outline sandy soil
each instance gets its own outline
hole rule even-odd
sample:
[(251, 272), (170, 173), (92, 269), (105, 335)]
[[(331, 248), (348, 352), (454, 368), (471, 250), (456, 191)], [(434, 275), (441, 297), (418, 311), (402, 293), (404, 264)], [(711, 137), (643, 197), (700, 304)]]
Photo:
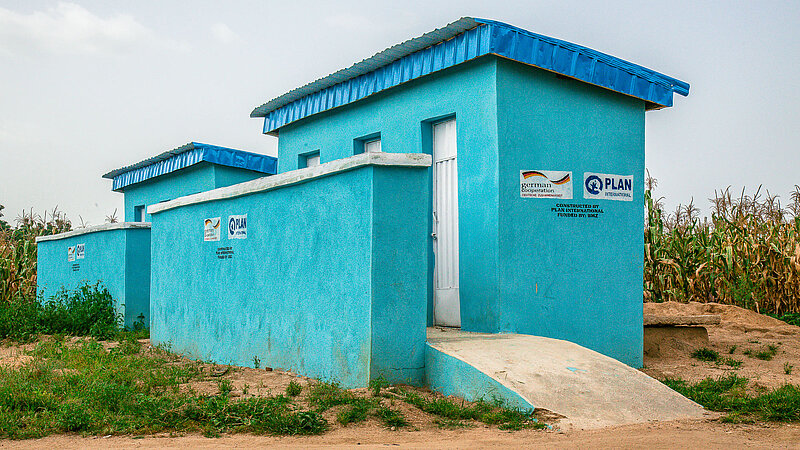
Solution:
[[(732, 373), (748, 378), (752, 387), (775, 388), (787, 383), (800, 384), (800, 328), (758, 313), (729, 305), (667, 302), (662, 304), (648, 303), (644, 307), (645, 314), (662, 315), (689, 315), (714, 314), (722, 316), (720, 325), (707, 326), (709, 343), (704, 344), (691, 340), (684, 340), (677, 336), (661, 345), (660, 357), (650, 357), (645, 353), (644, 372), (656, 378), (677, 377), (695, 381), (708, 377), (717, 377)], [(698, 361), (689, 355), (701, 345), (718, 351), (721, 357), (734, 359), (743, 362), (738, 369), (725, 364)], [(747, 349), (755, 353), (766, 349), (770, 344), (778, 346), (778, 352), (769, 362), (743, 354)], [(791, 374), (786, 374), (784, 368), (786, 363), (792, 366)]]
[[(784, 448), (800, 448), (800, 424), (724, 424), (714, 420), (681, 421), (632, 425), (589, 431), (532, 430), (508, 432), (476, 423), (470, 429), (440, 430), (433, 417), (397, 400), (392, 406), (401, 410), (413, 427), (389, 431), (373, 418), (362, 424), (341, 427), (335, 420), (336, 408), (324, 413), (333, 429), (321, 436), (303, 437), (277, 437), (230, 434), (219, 438), (207, 438), (197, 435), (181, 435), (90, 437), (62, 435), (27, 441), (0, 441), (0, 448), (109, 448), (195, 447), (200, 448), (233, 447), (249, 448), (269, 446), (294, 448), (341, 447), (366, 448), (396, 446), (415, 448), (492, 448), (507, 447), (522, 448), (537, 447), (560, 448), (721, 448), (725, 447)], [(785, 383), (800, 384), (800, 329), (762, 315), (727, 305), (662, 303), (645, 305), (645, 314), (672, 315), (720, 314), (721, 325), (708, 327), (709, 343), (703, 343), (694, 338), (686, 339), (677, 334), (660, 343), (658, 357), (645, 356), (645, 372), (658, 378), (667, 376), (695, 380), (734, 372), (749, 379), (757, 387), (775, 388)], [(280, 370), (242, 368), (205, 364), (204, 371), (210, 375), (205, 379), (182, 387), (209, 394), (217, 394), (219, 378), (228, 378), (233, 384), (232, 396), (241, 397), (282, 393), (291, 380), (297, 381), (306, 388), (313, 380)], [(743, 361), (738, 370), (726, 365), (699, 361), (689, 356), (700, 345), (717, 350), (724, 357)], [(16, 366), (30, 361), (21, 347), (7, 345), (0, 347), (0, 366)], [(778, 354), (770, 361), (762, 361), (742, 354), (746, 350), (760, 351), (770, 344), (778, 345)], [(790, 375), (784, 372), (784, 363), (797, 366)], [(150, 343), (142, 341), (146, 350)]]
[(335, 430), (321, 436), (280, 438), (248, 435), (232, 435), (219, 438), (205, 438), (198, 435), (176, 436), (149, 436), (140, 439), (122, 436), (110, 437), (51, 436), (43, 439), (16, 442), (0, 441), (0, 448), (241, 448), (273, 447), (278, 448), (385, 448), (389, 447), (422, 448), (644, 448), (652, 449), (669, 448), (800, 448), (800, 425), (730, 425), (706, 421), (679, 421), (673, 422), (615, 427), (598, 430), (577, 432), (535, 431), (505, 432), (489, 428), (481, 428), (452, 431), (443, 430), (413, 431), (390, 431), (368, 425)]

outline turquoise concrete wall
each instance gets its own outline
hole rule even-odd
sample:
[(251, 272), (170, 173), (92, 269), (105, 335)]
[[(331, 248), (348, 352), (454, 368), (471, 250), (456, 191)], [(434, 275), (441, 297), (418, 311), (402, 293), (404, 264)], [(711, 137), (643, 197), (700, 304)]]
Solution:
[[(371, 377), (382, 376), (394, 382), (421, 383), (424, 349), (426, 286), (423, 280), (427, 268), (426, 235), (419, 232), (427, 216), (427, 168), (409, 169), (367, 166), (302, 183), (240, 197), (184, 206), (152, 215), (152, 224), (151, 341), (170, 345), (172, 349), (196, 358), (253, 367), (256, 357), (262, 366), (291, 370), (300, 374), (339, 382), (346, 387), (365, 387)], [(247, 214), (247, 238), (228, 240), (224, 229), (219, 242), (203, 240), (203, 221), (208, 218)], [(231, 258), (219, 259), (218, 252), (232, 252)]]
[(426, 168), (398, 168), (375, 170), (373, 179), (372, 250), (371, 258), (372, 274), (372, 336), (371, 377), (375, 378), (381, 376), (396, 383), (419, 384), (424, 375), (424, 349), (422, 345), (426, 339), (426, 330), (429, 256), (427, 239), (428, 193), (429, 182)]
[[(497, 304), (486, 309), (462, 307), (463, 329), (470, 331), (513, 332), (570, 340), (636, 367), (642, 366), (642, 307), (644, 124), (644, 103), (639, 100), (510, 61), (502, 60), (498, 63), (499, 197), (499, 243), (498, 285), (484, 287), (493, 290), (498, 299)], [(573, 175), (573, 200), (520, 198), (520, 170), (570, 170)], [(634, 175), (634, 201), (588, 200), (583, 198), (583, 172)], [(599, 205), (603, 212), (599, 218), (559, 218), (551, 209), (558, 203)], [(462, 297), (473, 296), (462, 287)]]
[(425, 349), (425, 384), (433, 390), (446, 395), (455, 395), (469, 401), (476, 401), (481, 400), (489, 402), (500, 401), (507, 407), (533, 412), (534, 406), (520, 395), (503, 385), (487, 374), (461, 360), (440, 351), (426, 344)]
[(215, 187), (217, 188), (229, 186), (265, 176), (269, 176), (268, 174), (260, 173), (245, 169), (214, 164)]
[[(139, 205), (145, 205), (145, 209), (151, 205), (183, 196), (206, 191), (216, 188), (214, 165), (202, 162), (195, 165), (139, 183), (125, 187), (121, 191), (124, 195), (124, 215), (125, 221), (134, 221), (134, 208)], [(145, 214), (145, 221), (149, 222), (151, 218), (149, 214)]]
[[(100, 282), (108, 289), (115, 301), (117, 312), (124, 317), (124, 325), (130, 327), (137, 321), (140, 314), (144, 316), (145, 326), (149, 323), (150, 235), (150, 229), (115, 229), (89, 233), (57, 240), (39, 242), (37, 262), (37, 289), (40, 296), (46, 298), (53, 296), (62, 289), (73, 290), (82, 284)], [(85, 244), (85, 258), (68, 262), (67, 249), (78, 244)]]
[[(279, 172), (297, 168), (298, 155), (319, 150), (322, 163), (351, 155), (355, 139), (380, 133), (383, 152), (431, 152), (430, 123), (441, 117), (455, 116), (457, 123), (459, 186), (460, 288), (463, 329), (471, 331), (524, 333), (571, 340), (637, 367), (642, 364), (641, 296), (642, 226), (642, 187), (644, 152), (644, 104), (639, 100), (491, 55), (394, 88), (379, 95), (295, 122), (279, 130)], [(519, 170), (572, 170), (573, 199), (567, 202), (600, 204), (603, 216), (593, 221), (558, 218), (550, 210), (560, 201), (519, 198)], [(603, 200), (583, 201), (583, 172), (634, 175), (635, 189), (633, 202)], [(430, 288), (427, 323), (431, 323)], [(430, 268), (427, 286), (433, 286)]]
[[(461, 253), (474, 256), (460, 259), (461, 288), (472, 294), (462, 300), (462, 306), (485, 309), (487, 304), (496, 303), (496, 292), (485, 287), (497, 285), (497, 216), (498, 192), (496, 63), (499, 58), (490, 55), (407, 83), (364, 100), (300, 120), (279, 130), (279, 173), (297, 169), (298, 155), (319, 150), (322, 163), (353, 155), (355, 139), (380, 133), (382, 152), (432, 153), (431, 122), (454, 116), (457, 122)], [(429, 267), (427, 321), (431, 325), (432, 291), (432, 271)], [(432, 229), (429, 214), (426, 218), (426, 235), (430, 235)], [(429, 195), (425, 200), (429, 211), (431, 207)], [(427, 183), (431, 185), (430, 168)]]
[[(124, 195), (124, 221), (134, 221), (134, 208), (139, 205), (148, 206), (180, 197), (248, 181), (266, 175), (261, 173), (245, 169), (230, 167), (205, 162), (201, 162), (189, 167), (139, 183), (125, 187), (121, 190)], [(151, 216), (145, 213), (145, 222), (150, 221)]]

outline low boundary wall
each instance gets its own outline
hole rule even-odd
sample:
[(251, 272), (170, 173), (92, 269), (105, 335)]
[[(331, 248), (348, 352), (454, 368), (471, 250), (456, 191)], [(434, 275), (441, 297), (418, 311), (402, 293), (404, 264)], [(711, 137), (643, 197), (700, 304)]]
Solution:
[(37, 238), (37, 292), (40, 297), (51, 297), (62, 289), (73, 290), (84, 283), (102, 283), (110, 292), (115, 302), (117, 313), (123, 316), (125, 326), (130, 327), (138, 320), (142, 320), (146, 326), (149, 322), (150, 253), (150, 223), (124, 222), (84, 228), (64, 233)]
[(152, 217), (152, 241), (151, 338), (154, 344), (164, 344), (193, 358), (240, 365), (280, 368), (308, 376), (339, 382), (344, 387), (365, 387), (369, 380), (380, 376), (391, 382), (421, 384), (424, 376), (427, 296), (429, 215), (429, 154), (365, 154), (172, 200), (147, 208)]

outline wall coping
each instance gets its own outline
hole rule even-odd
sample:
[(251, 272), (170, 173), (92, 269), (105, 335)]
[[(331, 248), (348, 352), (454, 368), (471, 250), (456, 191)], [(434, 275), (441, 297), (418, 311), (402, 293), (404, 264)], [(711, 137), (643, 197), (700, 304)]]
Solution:
[(87, 227), (52, 235), (36, 237), (36, 242), (54, 241), (91, 233), (124, 229), (150, 229), (151, 225), (149, 222), (123, 222), (119, 223), (111, 223)]
[(225, 187), (177, 198), (172, 200), (152, 205), (147, 208), (147, 213), (153, 215), (171, 209), (195, 204), (238, 197), (271, 190), (304, 182), (367, 166), (431, 167), (432, 162), (431, 155), (420, 153), (394, 153), (376, 152), (374, 153), (362, 153), (352, 156), (332, 161), (312, 167), (299, 169), (264, 177)]

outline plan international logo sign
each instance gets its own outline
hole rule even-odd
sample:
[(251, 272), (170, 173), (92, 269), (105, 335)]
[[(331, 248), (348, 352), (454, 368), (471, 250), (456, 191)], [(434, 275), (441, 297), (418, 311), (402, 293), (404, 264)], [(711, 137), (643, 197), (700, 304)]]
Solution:
[(633, 175), (627, 176), (610, 174), (592, 173), (584, 173), (584, 199), (600, 199), (622, 201), (633, 201)]
[(243, 215), (233, 215), (229, 216), (228, 225), (228, 239), (247, 239), (247, 214)]
[(520, 170), (520, 198), (542, 198), (573, 199), (572, 178), (572, 172), (562, 171), (530, 170)]

